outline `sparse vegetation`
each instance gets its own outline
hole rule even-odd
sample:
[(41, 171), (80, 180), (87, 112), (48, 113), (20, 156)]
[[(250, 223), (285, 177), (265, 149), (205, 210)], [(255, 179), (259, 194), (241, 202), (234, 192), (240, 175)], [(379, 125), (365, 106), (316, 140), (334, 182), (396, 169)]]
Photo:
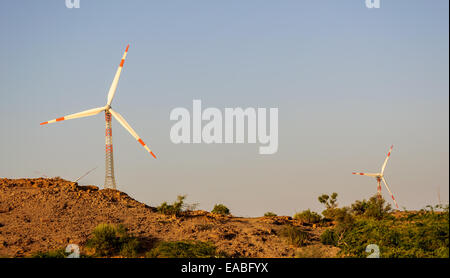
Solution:
[(335, 192), (330, 195), (322, 194), (322, 195), (318, 197), (319, 202), (325, 205), (327, 209), (332, 209), (337, 207), (337, 198), (338, 194)]
[(133, 237), (131, 237), (124, 241), (123, 241), (122, 245), (120, 249), (120, 255), (124, 257), (130, 258), (131, 257), (136, 257), (141, 247), (138, 239)]
[[(299, 221), (286, 216), (272, 217), (273, 213), (267, 213), (268, 217), (246, 218), (223, 217), (202, 211), (190, 213), (186, 211), (193, 207), (186, 206), (184, 196), (168, 207), (179, 208), (179, 218), (169, 217), (156, 213), (154, 209), (113, 190), (103, 190), (87, 193), (85, 189), (79, 187), (65, 191), (72, 183), (68, 181), (48, 179), (1, 179), (0, 186), (2, 190), (0, 211), (11, 216), (1, 220), (2, 238), (0, 242), (0, 257), (68, 258), (64, 248), (67, 242), (80, 242), (80, 257), (143, 257), (223, 257), (228, 255), (217, 252), (216, 246), (235, 257), (284, 257), (289, 256), (304, 257), (365, 257), (369, 255), (365, 250), (369, 244), (379, 245), (381, 258), (449, 258), (449, 205), (427, 206), (420, 210), (392, 210), (389, 202), (374, 196), (343, 207), (338, 206), (337, 193), (327, 197), (323, 195), (319, 200), (324, 206), (326, 216), (320, 222), (320, 228), (304, 227)], [(115, 215), (115, 221), (126, 219), (127, 226), (140, 237), (134, 237), (124, 226), (116, 224), (103, 224), (91, 230), (88, 225), (80, 225), (78, 235), (90, 234), (86, 244), (73, 234), (73, 226), (82, 221), (89, 223), (101, 223), (107, 215)], [(298, 214), (296, 218), (311, 222), (316, 222), (314, 213), (308, 210)], [(23, 199), (27, 200), (27, 210), (14, 209)], [(21, 234), (21, 225), (24, 221), (27, 226), (27, 234)], [(71, 224), (65, 218), (51, 219), (62, 215), (70, 216)], [(184, 240), (189, 239), (211, 240), (211, 243)], [(43, 238), (39, 244), (35, 244), (35, 238)], [(79, 198), (78, 202), (69, 203), (75, 198)], [(61, 243), (55, 250), (55, 242)], [(159, 244), (155, 245), (155, 240), (160, 240)]]
[(213, 258), (221, 255), (217, 253), (216, 248), (212, 243), (199, 241), (175, 241), (173, 242), (162, 242), (158, 244), (155, 248), (146, 253), (146, 257), (151, 258)]
[(301, 221), (307, 223), (313, 224), (318, 223), (321, 221), (322, 217), (318, 214), (308, 209), (302, 212), (298, 213), (295, 214), (293, 218)]
[(448, 206), (444, 208), (438, 207), (443, 211), (437, 212), (433, 211), (438, 208), (429, 206), (418, 213), (402, 212), (402, 216), (394, 217), (391, 212), (391, 206), (375, 195), (368, 200), (357, 201), (349, 207), (337, 208), (332, 208), (327, 205), (326, 213), (336, 222), (335, 226), (324, 231), (321, 236), (321, 243), (329, 245), (333, 245), (341, 248), (341, 255), (349, 257), (366, 257), (365, 247), (369, 244), (377, 244), (380, 248), (380, 257), (389, 258), (406, 257), (411, 258), (415, 257), (428, 258), (434, 257), (449, 258), (449, 216)]
[(367, 202), (365, 199), (362, 201), (357, 201), (350, 206), (354, 215), (360, 215), (379, 220), (383, 219), (389, 216), (392, 209), (390, 204), (386, 204), (385, 200), (376, 195), (372, 196)]
[(216, 204), (211, 212), (217, 214), (225, 215), (229, 215), (230, 213), (230, 211), (225, 205), (221, 204)]
[(125, 257), (134, 257), (138, 252), (140, 248), (140, 244), (138, 239), (130, 235), (127, 230), (123, 225), (99, 224), (92, 233), (91, 237), (86, 244), (88, 248), (92, 248), (97, 256), (111, 256), (119, 254)]
[(33, 258), (66, 258), (69, 254), (70, 253), (66, 253), (64, 248), (59, 249), (43, 252), (38, 252), (30, 256)]
[(160, 213), (168, 215), (180, 216), (184, 213), (183, 212), (196, 210), (195, 209), (198, 207), (199, 203), (187, 204), (185, 201), (187, 195), (177, 195), (177, 200), (172, 203), (173, 204), (168, 204), (167, 202), (163, 202), (160, 206), (157, 207), (157, 211)]
[(164, 202), (159, 206), (157, 207), (157, 211), (163, 214), (179, 216), (182, 212), (185, 204), (184, 205), (184, 201), (186, 197), (186, 195), (180, 195), (178, 196), (177, 197), (177, 201), (173, 202), (174, 203), (170, 205), (166, 203), (168, 202)]
[(332, 245), (336, 246), (337, 244), (337, 240), (336, 235), (333, 228), (332, 230), (330, 227), (330, 229), (326, 229), (321, 235), (320, 238), (322, 243), (326, 245)]
[(325, 218), (332, 219), (334, 218), (334, 215), (336, 211), (337, 205), (338, 207), (337, 198), (338, 194), (334, 192), (330, 195), (322, 194), (322, 195), (318, 197), (319, 202), (325, 205), (326, 209), (322, 212), (322, 214)]
[(272, 212), (267, 212), (263, 215), (266, 217), (274, 217), (278, 215)]
[[(53, 258), (67, 258), (71, 253), (66, 252), (64, 247), (59, 249), (53, 250), (43, 252), (41, 251), (34, 253), (31, 256), (31, 258), (46, 258), (44, 259)], [(79, 254), (81, 258), (90, 258), (91, 256), (81, 253)]]
[(309, 239), (309, 235), (307, 232), (303, 231), (299, 228), (291, 225), (285, 225), (281, 230), (280, 232), (280, 236), (286, 239), (289, 244), (293, 245), (298, 247), (306, 245)]

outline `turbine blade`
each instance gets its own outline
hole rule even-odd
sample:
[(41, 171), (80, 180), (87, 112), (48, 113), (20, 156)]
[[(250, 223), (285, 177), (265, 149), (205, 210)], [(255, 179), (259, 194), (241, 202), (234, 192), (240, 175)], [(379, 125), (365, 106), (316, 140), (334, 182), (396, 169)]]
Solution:
[(107, 106), (111, 105), (113, 99), (115, 94), (120, 76), (127, 54), (129, 47), (129, 45), (128, 44), (124, 53), (118, 68), (115, 75), (112, 83), (108, 93), (107, 102)]
[(394, 197), (394, 196), (391, 191), (387, 184), (387, 183), (384, 177), (382, 177), (382, 179), (387, 189), (391, 196), (391, 197), (393, 200), (397, 208), (398, 208), (398, 205)]
[(119, 113), (114, 111), (113, 109), (109, 109), (109, 111), (124, 128), (141, 144), (156, 160), (156, 156), (155, 155), (143, 141), (139, 136), (126, 121)]
[(381, 173), (384, 173), (385, 168), (391, 154), (392, 148), (393, 150), (393, 144), (390, 148), (386, 158), (382, 166)]
[(380, 175), (377, 173), (364, 173), (356, 172), (352, 172), (352, 174), (357, 175), (361, 175), (375, 177)]
[(91, 169), (81, 176), (74, 181), (75, 182), (77, 182), (81, 179), (88, 175), (89, 173), (98, 168), (98, 166), (96, 167)]
[(40, 125), (43, 125), (56, 122), (73, 119), (79, 118), (96, 115), (97, 114), (105, 110), (105, 107), (100, 107), (92, 109), (83, 111), (78, 113), (72, 114), (62, 117), (45, 122), (40, 123)]

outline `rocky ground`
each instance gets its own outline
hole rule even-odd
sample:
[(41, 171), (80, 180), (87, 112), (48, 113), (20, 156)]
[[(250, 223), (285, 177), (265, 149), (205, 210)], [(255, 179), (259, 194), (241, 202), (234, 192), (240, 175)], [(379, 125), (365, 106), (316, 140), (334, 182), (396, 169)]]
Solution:
[[(159, 241), (192, 240), (210, 241), (214, 243), (218, 249), (233, 257), (293, 257), (299, 253), (306, 256), (335, 257), (338, 248), (321, 245), (318, 237), (323, 229), (307, 226), (289, 217), (274, 217), (244, 218), (218, 215), (203, 211), (190, 211), (179, 217), (164, 215), (157, 212), (155, 208), (150, 207), (131, 198), (126, 194), (117, 190), (107, 189), (100, 190), (95, 186), (80, 186), (75, 183), (58, 178), (48, 179), (41, 178), (33, 179), (11, 179), (1, 178), (0, 183), (0, 257), (26, 257), (39, 251), (48, 251), (65, 247), (71, 242), (83, 247), (95, 227), (101, 223), (124, 224), (133, 235), (139, 238), (148, 251)], [(284, 224), (291, 224), (299, 227), (311, 234), (311, 241), (308, 246), (300, 248), (287, 244), (285, 240), (278, 235)]]

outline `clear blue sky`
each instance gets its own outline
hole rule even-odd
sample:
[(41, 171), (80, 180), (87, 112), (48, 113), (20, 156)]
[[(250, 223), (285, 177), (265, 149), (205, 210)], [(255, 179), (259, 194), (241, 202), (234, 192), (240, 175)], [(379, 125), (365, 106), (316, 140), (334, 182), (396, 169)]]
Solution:
[[(200, 203), (200, 208), (210, 210), (215, 203), (225, 203), (235, 215), (257, 216), (269, 211), (289, 215), (304, 209), (323, 210), (316, 197), (322, 193), (338, 192), (340, 205), (347, 205), (357, 199), (367, 198), (376, 193), (376, 181), (370, 178), (350, 175), (352, 171), (378, 171), (390, 145), (394, 143), (394, 150), (385, 174), (400, 206), (415, 209), (436, 203), (438, 189), (443, 202), (448, 202), (449, 188), (449, 29), (449, 2), (445, 0), (381, 0), (381, 9), (366, 9), (364, 0), (330, 1), (133, 1), (81, 0), (81, 9), (67, 9), (64, 0), (40, 1), (8, 0), (0, 3), (0, 177), (38, 177), (36, 171), (73, 180), (94, 166), (100, 167), (82, 182), (102, 186), (104, 179), (104, 119), (102, 115), (39, 127), (40, 122), (105, 104), (107, 93), (125, 46), (131, 45), (113, 105), (128, 121), (157, 154), (156, 161), (114, 120), (113, 136), (117, 183), (120, 189), (136, 199), (153, 206), (175, 199), (178, 194), (188, 194), (187, 202)], [(276, 155), (263, 156), (258, 154), (258, 144), (175, 145), (170, 140), (170, 111), (177, 106), (191, 109), (193, 99), (201, 99), (204, 107), (279, 107), (279, 151)], [(385, 199), (390, 198), (383, 188)]]

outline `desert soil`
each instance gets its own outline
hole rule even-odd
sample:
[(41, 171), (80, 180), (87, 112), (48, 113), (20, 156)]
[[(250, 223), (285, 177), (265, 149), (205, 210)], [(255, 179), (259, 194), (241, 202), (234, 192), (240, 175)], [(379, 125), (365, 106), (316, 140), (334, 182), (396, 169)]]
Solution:
[[(39, 251), (47, 251), (63, 248), (71, 243), (79, 244), (82, 249), (94, 228), (101, 223), (124, 224), (132, 234), (140, 239), (147, 251), (159, 241), (196, 240), (213, 242), (217, 247), (218, 251), (222, 251), (232, 257), (257, 257), (261, 258), (292, 257), (300, 253), (310, 256), (335, 257), (338, 249), (320, 244), (319, 236), (323, 229), (307, 226), (287, 216), (248, 218), (218, 215), (203, 211), (189, 211), (178, 217), (164, 215), (157, 212), (155, 208), (148, 206), (133, 199), (121, 191), (109, 189), (100, 189), (95, 186), (80, 186), (75, 183), (58, 178), (14, 179), (0, 178), (0, 257), (27, 257)], [(300, 248), (287, 244), (285, 240), (278, 235), (284, 224), (292, 224), (310, 233), (311, 241), (308, 246)]]

